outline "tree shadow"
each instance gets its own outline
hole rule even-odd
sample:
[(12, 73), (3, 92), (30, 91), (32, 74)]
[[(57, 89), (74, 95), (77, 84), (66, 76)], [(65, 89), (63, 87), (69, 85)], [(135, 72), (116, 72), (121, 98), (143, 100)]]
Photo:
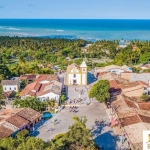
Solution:
[(34, 131), (36, 132), (31, 133), (31, 136), (35, 137), (39, 135), (41, 133), (38, 131)]
[(94, 126), (93, 129), (94, 130), (91, 130), (92, 135), (94, 136), (94, 140), (99, 146), (104, 148), (104, 150), (116, 150), (117, 148), (117, 141), (119, 141), (119, 138), (113, 133), (114, 132), (110, 130), (106, 132), (102, 133), (103, 130), (104, 132), (104, 127), (108, 126), (105, 124), (107, 123), (99, 123), (99, 124)]
[(89, 71), (87, 75), (88, 79), (88, 84), (90, 84), (98, 80), (96, 79), (98, 78), (93, 77), (95, 76), (90, 72)]

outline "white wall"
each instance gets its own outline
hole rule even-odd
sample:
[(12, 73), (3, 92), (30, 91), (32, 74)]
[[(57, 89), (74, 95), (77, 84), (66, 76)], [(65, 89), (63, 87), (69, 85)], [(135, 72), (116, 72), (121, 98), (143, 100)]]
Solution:
[(82, 74), (82, 84), (85, 85), (87, 80), (87, 75), (86, 74)]
[(48, 93), (44, 95), (36, 97), (39, 98), (40, 98), (41, 102), (42, 101), (46, 99), (55, 99), (58, 103), (59, 101), (60, 96), (56, 94), (51, 92), (52, 93)]
[(48, 83), (51, 81), (44, 80), (39, 83), (43, 84)]
[(68, 84), (71, 85), (73, 84), (73, 80), (76, 80), (77, 82), (77, 84), (81, 84), (81, 74), (76, 74), (76, 77), (74, 77), (74, 74), (69, 74), (68, 77)]
[(124, 70), (118, 69), (111, 69), (107, 71), (110, 72), (120, 75), (123, 71), (124, 73)]
[(18, 86), (16, 85), (3, 85), (3, 91), (5, 92), (13, 90), (14, 91), (18, 92)]

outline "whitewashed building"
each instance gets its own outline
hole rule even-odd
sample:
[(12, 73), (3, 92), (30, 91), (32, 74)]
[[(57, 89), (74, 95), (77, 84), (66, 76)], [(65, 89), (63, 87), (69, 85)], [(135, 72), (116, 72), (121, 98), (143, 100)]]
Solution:
[(57, 76), (53, 75), (39, 75), (36, 80), (32, 83), (28, 84), (21, 93), (21, 99), (25, 99), (25, 98), (30, 96), (38, 98), (42, 101), (49, 100), (53, 99), (57, 101), (55, 102), (59, 102), (60, 97), (61, 95), (61, 93), (63, 86), (64, 85), (57, 80)]
[(3, 91), (6, 92), (13, 91), (18, 92), (20, 88), (20, 84), (19, 80), (3, 80), (2, 79), (1, 84), (3, 88)]
[(68, 66), (67, 69), (65, 83), (66, 81), (66, 85), (78, 85), (80, 86), (87, 85), (87, 66), (84, 60), (80, 66), (78, 66), (78, 65), (74, 63)]

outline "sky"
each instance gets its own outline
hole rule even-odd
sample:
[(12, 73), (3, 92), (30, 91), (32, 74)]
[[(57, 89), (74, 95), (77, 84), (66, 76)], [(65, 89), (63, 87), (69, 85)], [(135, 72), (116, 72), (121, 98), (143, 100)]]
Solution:
[(44, 18), (55, 19), (150, 19), (150, 0), (0, 0), (0, 18), (41, 18), (46, 19)]

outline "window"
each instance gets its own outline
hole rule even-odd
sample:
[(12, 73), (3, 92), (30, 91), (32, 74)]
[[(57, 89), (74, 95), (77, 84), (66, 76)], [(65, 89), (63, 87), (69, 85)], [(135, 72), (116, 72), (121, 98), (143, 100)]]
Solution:
[(6, 86), (5, 89), (6, 91)]
[(11, 91), (11, 86), (10, 89)]
[(74, 74), (74, 79), (76, 76), (76, 74)]
[(144, 90), (147, 90), (147, 87), (144, 87)]
[(85, 72), (85, 69), (82, 69), (83, 72)]
[(16, 90), (16, 87), (14, 87), (14, 90)]

